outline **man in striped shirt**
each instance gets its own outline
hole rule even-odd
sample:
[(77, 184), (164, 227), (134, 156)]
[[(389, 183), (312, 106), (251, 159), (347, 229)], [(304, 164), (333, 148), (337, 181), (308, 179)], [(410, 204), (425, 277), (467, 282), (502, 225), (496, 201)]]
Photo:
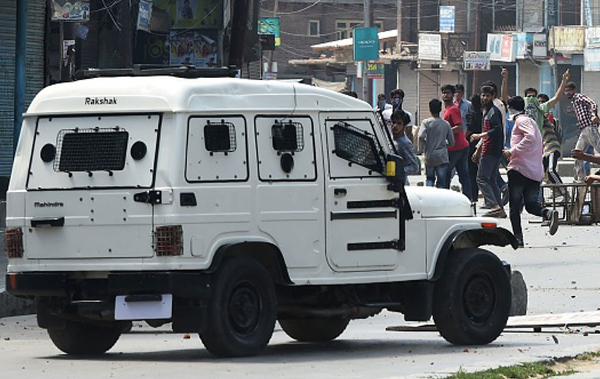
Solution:
[[(600, 122), (597, 112), (598, 108), (596, 103), (592, 99), (585, 95), (580, 93), (576, 93), (576, 84), (570, 81), (565, 87), (564, 93), (571, 100), (576, 117), (580, 133), (579, 137), (575, 146), (575, 150), (586, 151), (590, 145), (598, 152), (600, 151), (600, 135), (598, 131), (598, 125)], [(587, 173), (584, 166), (584, 162), (578, 159), (575, 163), (575, 182), (583, 182)]]

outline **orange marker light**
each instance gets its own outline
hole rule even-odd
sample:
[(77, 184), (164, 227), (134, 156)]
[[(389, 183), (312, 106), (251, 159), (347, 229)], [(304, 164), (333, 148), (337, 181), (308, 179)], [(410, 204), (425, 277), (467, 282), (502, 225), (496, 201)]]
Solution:
[(495, 228), (497, 227), (497, 223), (493, 222), (482, 222), (481, 225), (484, 228)]

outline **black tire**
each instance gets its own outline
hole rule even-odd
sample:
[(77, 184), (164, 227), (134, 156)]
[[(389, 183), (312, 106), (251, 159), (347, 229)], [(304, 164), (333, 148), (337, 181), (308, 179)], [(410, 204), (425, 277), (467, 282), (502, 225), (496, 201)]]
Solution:
[(337, 318), (322, 318), (300, 319), (284, 319), (278, 321), (286, 335), (298, 341), (305, 342), (323, 342), (333, 340), (342, 334), (348, 325), (350, 320), (347, 318), (335, 317)]
[(487, 344), (495, 340), (501, 333), (506, 325), (511, 305), (511, 288), (509, 276), (498, 257), (488, 251), (480, 249), (464, 249), (451, 252), (446, 262), (442, 276), (435, 285), (433, 303), (433, 317), (437, 328), (441, 334), (448, 342), (460, 345), (478, 345)]
[(255, 355), (266, 347), (273, 333), (276, 316), (276, 298), (273, 281), (265, 268), (253, 259), (241, 257), (226, 260), (215, 274), (213, 290), (209, 304), (207, 324), (206, 330), (200, 333), (200, 337), (207, 350), (216, 356), (227, 357), (237, 357)]
[(99, 326), (98, 324), (84, 323), (67, 320), (65, 329), (47, 329), (48, 333), (55, 346), (66, 354), (75, 355), (97, 355), (102, 354), (112, 348), (119, 338), (125, 326), (121, 323), (109, 323), (105, 326)]

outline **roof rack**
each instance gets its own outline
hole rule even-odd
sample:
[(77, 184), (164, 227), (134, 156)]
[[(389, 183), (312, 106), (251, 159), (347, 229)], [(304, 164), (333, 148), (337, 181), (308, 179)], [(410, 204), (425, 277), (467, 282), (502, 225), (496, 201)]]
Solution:
[(200, 68), (190, 65), (172, 66), (145, 64), (137, 64), (130, 68), (94, 69), (78, 70), (75, 75), (76, 80), (101, 77), (137, 76), (143, 76), (164, 75), (185, 78), (204, 78), (227, 77), (236, 77), (238, 74), (238, 70), (235, 66), (223, 67)]

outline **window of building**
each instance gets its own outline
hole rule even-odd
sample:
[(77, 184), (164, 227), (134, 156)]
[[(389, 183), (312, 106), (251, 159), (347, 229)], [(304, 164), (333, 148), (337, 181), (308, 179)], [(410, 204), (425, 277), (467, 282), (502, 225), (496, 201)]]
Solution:
[[(356, 27), (363, 27), (365, 21), (359, 20), (337, 20), (335, 24), (335, 30), (337, 34), (337, 38), (342, 39), (351, 38), (353, 35), (352, 29)], [(383, 31), (383, 20), (379, 20), (374, 22), (374, 26), (378, 27), (379, 31)]]
[(320, 21), (316, 20), (309, 20), (308, 25), (308, 35), (311, 36), (319, 36), (320, 34)]

